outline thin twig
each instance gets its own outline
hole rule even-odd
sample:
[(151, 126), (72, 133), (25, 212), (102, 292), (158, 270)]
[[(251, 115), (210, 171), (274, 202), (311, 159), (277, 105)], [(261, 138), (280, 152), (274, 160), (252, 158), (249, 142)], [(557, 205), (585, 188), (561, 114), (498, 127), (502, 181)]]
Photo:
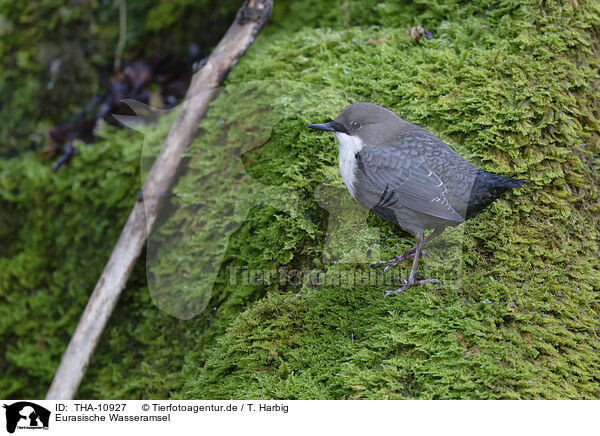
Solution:
[(121, 60), (126, 41), (127, 27), (126, 0), (118, 0), (119, 6), (119, 37), (116, 49), (113, 69), (115, 74), (119, 73), (121, 69)]

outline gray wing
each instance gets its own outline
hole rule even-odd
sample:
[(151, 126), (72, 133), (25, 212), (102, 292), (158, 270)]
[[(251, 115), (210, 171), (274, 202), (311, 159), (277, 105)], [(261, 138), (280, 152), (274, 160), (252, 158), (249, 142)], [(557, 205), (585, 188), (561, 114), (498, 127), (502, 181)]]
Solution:
[(358, 177), (363, 178), (360, 191), (361, 200), (376, 214), (378, 209), (393, 209), (399, 206), (405, 207), (434, 217), (459, 222), (464, 220), (450, 204), (447, 198), (447, 188), (440, 178), (424, 163), (417, 158), (392, 147), (364, 147), (356, 156), (358, 167)]

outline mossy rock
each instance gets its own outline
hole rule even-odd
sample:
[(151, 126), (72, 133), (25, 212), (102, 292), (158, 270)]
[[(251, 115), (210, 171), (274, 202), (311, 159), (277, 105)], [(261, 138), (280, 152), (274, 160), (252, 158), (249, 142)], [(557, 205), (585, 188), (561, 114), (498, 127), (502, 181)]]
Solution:
[[(225, 93), (215, 100), (201, 126), (203, 132), (190, 148), (186, 168), (175, 186), (168, 210), (149, 245), (149, 275), (167, 282), (183, 272), (199, 278), (199, 266), (209, 263), (204, 228), (229, 232), (214, 284), (205, 310), (192, 319), (178, 320), (157, 309), (145, 286), (145, 264), (141, 260), (108, 326), (78, 395), (83, 398), (325, 398), (600, 398), (600, 265), (599, 260), (600, 115), (598, 111), (600, 10), (596, 2), (448, 2), (443, 5), (426, 0), (410, 4), (372, 1), (320, 2), (307, 0), (275, 4), (273, 20), (226, 80), (230, 87), (258, 80), (298, 84), (296, 89), (334, 89), (348, 98), (378, 103), (437, 134), (463, 155), (486, 170), (527, 179), (534, 185), (515, 191), (466, 224), (449, 239), (463, 264), (457, 284), (415, 289), (384, 299), (379, 285), (355, 279), (364, 274), (370, 235), (352, 231), (355, 225), (379, 229), (378, 255), (385, 259), (410, 247), (414, 240), (371, 215), (355, 215), (337, 228), (335, 246), (344, 247), (345, 259), (328, 255), (328, 211), (319, 194), (324, 190), (340, 190), (334, 201), (348, 200), (336, 170), (338, 152), (333, 138), (306, 130), (306, 124), (334, 117), (341, 108), (336, 99), (316, 99), (302, 112), (285, 112), (273, 125), (267, 142), (248, 151), (238, 144), (248, 126), (236, 122), (248, 108), (241, 102), (235, 111)], [(3, 396), (42, 396), (73, 327), (139, 187), (132, 153), (138, 153), (142, 136), (122, 131), (105, 133), (104, 142), (80, 154), (71, 168), (54, 176), (30, 158), (18, 169), (2, 168), (2, 202), (9, 205), (7, 235), (18, 229), (18, 217), (27, 217), (26, 225), (4, 253), (1, 298), (8, 300), (1, 327), (5, 358), (0, 363), (7, 376), (0, 386)], [(295, 194), (298, 206), (290, 211), (276, 204), (253, 207), (234, 231), (217, 218), (227, 204), (227, 179), (209, 179), (223, 174), (223, 155), (211, 155), (219, 143), (239, 154), (245, 172), (260, 184)], [(355, 278), (350, 287), (330, 281), (315, 285), (309, 276), (298, 282), (237, 283), (230, 275), (245, 268), (270, 271), (283, 268)], [(418, 43), (409, 37), (409, 27), (418, 24), (434, 32), (435, 38)], [(442, 245), (425, 258), (424, 267), (445, 268)], [(32, 200), (56, 214), (50, 223), (24, 207)], [(31, 175), (22, 189), (17, 184), (19, 173), (33, 169), (45, 175), (41, 182)], [(158, 141), (170, 126), (168, 117), (153, 128), (151, 136)], [(66, 252), (65, 260), (47, 258), (56, 246)], [(201, 193), (207, 184), (215, 195), (211, 205)], [(111, 210), (100, 209), (107, 198), (113, 198)], [(238, 198), (249, 198), (254, 191), (239, 190)], [(312, 101), (309, 91), (295, 100)], [(172, 238), (182, 233), (199, 239)], [(118, 171), (109, 165), (120, 158)], [(32, 314), (47, 313), (42, 320)]]

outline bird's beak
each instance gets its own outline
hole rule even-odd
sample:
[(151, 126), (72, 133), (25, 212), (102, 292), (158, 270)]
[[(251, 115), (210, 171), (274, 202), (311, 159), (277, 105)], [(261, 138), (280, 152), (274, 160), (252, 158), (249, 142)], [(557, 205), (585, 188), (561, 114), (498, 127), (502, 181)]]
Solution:
[(311, 124), (306, 127), (318, 130), (331, 131), (329, 132), (350, 134), (343, 124), (335, 120), (329, 122), (321, 124)]
[(329, 123), (317, 124), (311, 124), (306, 127), (313, 129), (318, 130), (320, 130), (334, 132), (335, 130), (330, 121)]

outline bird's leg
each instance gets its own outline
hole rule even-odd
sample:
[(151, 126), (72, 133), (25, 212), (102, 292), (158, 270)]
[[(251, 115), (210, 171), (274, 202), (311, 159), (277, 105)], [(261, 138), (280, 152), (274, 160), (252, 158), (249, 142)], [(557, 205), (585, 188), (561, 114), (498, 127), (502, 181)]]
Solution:
[[(389, 291), (385, 290), (383, 291), (386, 296), (396, 294), (404, 291), (413, 286), (421, 285), (427, 283), (436, 283), (441, 284), (441, 280), (433, 279), (416, 280), (416, 274), (419, 260), (421, 256), (422, 250), (422, 246), (427, 242), (432, 239), (433, 239), (431, 234), (427, 241), (423, 239), (423, 232), (417, 232), (415, 236), (417, 239), (417, 243), (415, 247), (414, 258), (412, 268), (409, 277), (408, 281), (405, 280), (403, 286), (393, 291)], [(442, 232), (440, 231), (438, 234)], [(438, 235), (432, 236), (434, 237)]]
[[(435, 228), (430, 235), (426, 238), (424, 240), (422, 244), (422, 247), (439, 235), (444, 231), (444, 228)], [(415, 253), (417, 247), (415, 246), (406, 252), (401, 256), (399, 257), (403, 260), (409, 259), (414, 257)], [(421, 257), (423, 257), (427, 251), (428, 250), (421, 250)], [(396, 258), (398, 257), (397, 255)]]
[[(409, 259), (414, 258), (417, 246), (415, 246), (406, 252), (401, 256), (395, 255), (394, 258), (387, 261), (375, 261), (370, 263), (370, 266), (379, 266), (386, 265), (384, 272), (393, 267), (395, 267), (405, 260)], [(444, 228), (435, 228), (429, 236), (423, 240), (422, 247), (433, 239), (438, 236), (443, 232)], [(423, 257), (428, 251), (421, 249), (420, 256)]]
[(408, 286), (412, 285), (416, 279), (416, 273), (419, 260), (423, 243), (423, 233), (421, 233), (416, 235), (417, 239), (417, 243), (415, 247), (415, 251), (413, 263), (409, 277)]

